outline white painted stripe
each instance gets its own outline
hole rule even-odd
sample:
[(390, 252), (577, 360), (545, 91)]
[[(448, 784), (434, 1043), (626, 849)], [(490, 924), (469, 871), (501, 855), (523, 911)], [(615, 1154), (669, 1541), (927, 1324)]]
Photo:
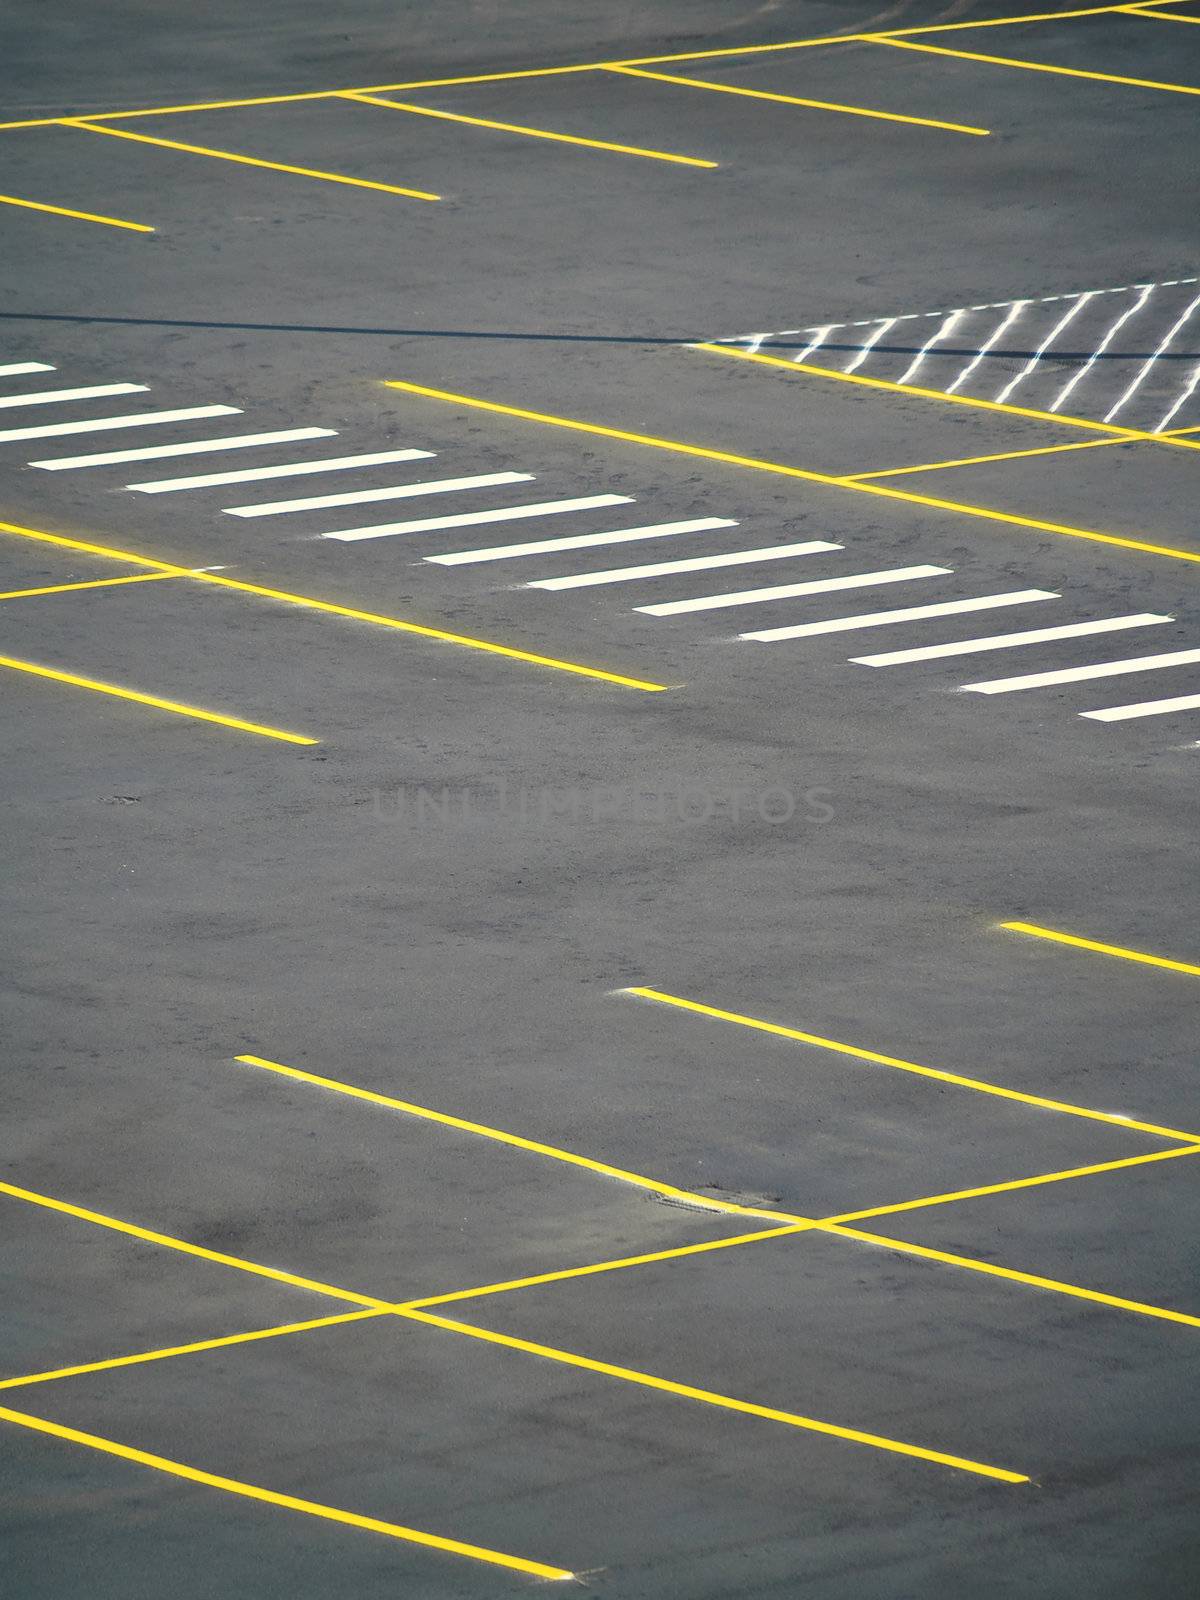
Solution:
[(896, 317), (882, 320), (879, 326), (862, 346), (857, 354), (843, 370), (847, 373), (851, 373), (858, 369), (867, 358), (882, 336), (895, 325)]
[(1136, 703), (1079, 713), (1081, 717), (1107, 722), (1128, 720), (1142, 717), (1160, 715), (1180, 711), (1200, 709), (1200, 693), (1153, 701)]
[(260, 446), (266, 444), (283, 443), (337, 436), (337, 430), (317, 427), (305, 427), (264, 433), (229, 436), (168, 445), (58, 458), (52, 458), (28, 462), (30, 466), (52, 471), (70, 470), (135, 461), (176, 457)]
[[(194, 476), (125, 484), (126, 489), (145, 494), (156, 494), (239, 483), (340, 471), (362, 467), (433, 458), (434, 452), (417, 449), (404, 449), (376, 453), (297, 462)], [(311, 430), (319, 434), (329, 430)]]
[(957, 376), (946, 388), (945, 393), (955, 393), (1011, 325), (1017, 319), (1030, 302), (1019, 299), (1011, 304), (1005, 316), (1000, 320), (987, 340), (981, 345), (971, 361), (961, 369)]
[(216, 416), (241, 414), (241, 408), (223, 405), (210, 405), (173, 410), (142, 413), (0, 431), (0, 443), (19, 440), (116, 430), (128, 427), (148, 426)]
[(883, 653), (851, 659), (857, 664), (881, 667), (1009, 648), (1068, 638), (1093, 635), (1173, 621), (1172, 616), (1155, 614), (1134, 614), (1123, 616), (935, 645), (921, 648)]
[(996, 403), (1005, 403), (1015, 389), (1032, 373), (1052, 343), (1074, 318), (1089, 302), (1093, 296), (1088, 293), (1077, 298), (1037, 348), (1026, 364), (1009, 382), (996, 397)]
[(1070, 379), (1048, 409), (1056, 413), (1074, 389), (1086, 376), (1097, 360), (1107, 349), (1112, 340), (1127, 320), (1141, 310), (1157, 285), (1148, 283), (1129, 287), (1131, 293), (1133, 288), (1141, 288), (1140, 297), (1117, 317), (1087, 361)]
[(552, 553), (716, 529), (739, 526), (736, 521), (717, 518), (702, 518), (598, 533), (454, 552), (424, 557), (431, 563), (450, 566)]
[(1060, 597), (1059, 593), (1034, 589), (843, 617), (767, 630), (744, 633), (740, 638), (770, 642), (847, 631), (991, 609), (1016, 604)]
[(756, 563), (842, 549), (842, 545), (825, 541), (808, 541), (753, 550), (737, 551), (713, 556), (680, 559), (641, 566), (621, 568), (534, 581), (524, 587), (556, 591), (662, 576), (673, 574)]
[(833, 325), (827, 325), (814, 330), (814, 336), (810, 342), (791, 358), (794, 362), (803, 363), (816, 351), (833, 330)]
[(448, 528), (522, 519), (631, 503), (633, 497), (606, 494), (576, 499), (529, 504), (513, 507), (391, 524), (378, 525), (326, 533), (321, 537), (347, 542)]
[(1200, 380), (1200, 363), (1192, 372), (1189, 382), (1161, 420), (1152, 431), (1156, 433), (1161, 433), (1173, 419), (1180, 409), (1196, 390)]
[(282, 501), (223, 508), (225, 514), (246, 518), (252, 518), (349, 505), (419, 497), (468, 489), (500, 486), (533, 481), (534, 474), (506, 471), (497, 473), (426, 481), (404, 485)]
[(942, 323), (926, 342), (898, 381), (902, 385), (909, 383), (920, 367), (928, 351), (951, 333), (964, 313), (964, 308), (959, 308), (950, 312)]
[(1189, 649), (1164, 654), (1126, 659), (965, 685), (959, 686), (963, 691), (990, 694), (1013, 692), (1021, 690), (1186, 665), (1200, 661), (1200, 649)]
[(51, 404), (93, 398), (108, 397), (139, 392), (148, 392), (149, 385), (129, 383), (116, 383), (78, 388), (32, 392), (20, 394), (0, 396), (0, 409)]
[(779, 599), (859, 588), (949, 574), (953, 570), (937, 566), (926, 565), (908, 567), (738, 592), (727, 593), (633, 608), (641, 613), (657, 616), (664, 616), (744, 605)]
[(1190, 303), (1165, 335), (1156, 349), (1139, 370), (1125, 392), (1111, 408), (1103, 420), (1108, 423), (1118, 414), (1127, 402), (1137, 391), (1161, 354), (1165, 352), (1177, 334), (1187, 322), (1200, 304), (1200, 295), (1197, 295)]
[(0, 365), (0, 377), (17, 376), (41, 372), (48, 372), (57, 370), (54, 366), (37, 362), (22, 362)]

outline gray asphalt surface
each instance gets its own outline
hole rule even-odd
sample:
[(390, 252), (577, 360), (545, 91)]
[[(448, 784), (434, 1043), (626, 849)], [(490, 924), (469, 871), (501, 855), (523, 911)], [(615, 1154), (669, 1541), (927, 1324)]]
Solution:
[[(20, 1378), (411, 1300), (739, 1237), (793, 1218), (835, 1218), (1192, 1147), (1198, 968), (1193, 845), (1200, 706), (1113, 722), (1080, 713), (1200, 693), (1200, 660), (992, 694), (961, 686), (1199, 648), (1195, 452), (1044, 418), (1094, 352), (1063, 413), (1138, 430), (1199, 427), (1195, 95), (858, 42), (647, 66), (707, 83), (987, 129), (989, 137), (598, 71), (391, 91), (404, 104), (718, 163), (713, 170), (326, 98), (149, 115), (98, 126), (441, 195), (436, 203), (56, 125), (2, 128), (5, 196), (154, 227), (152, 234), (0, 203), (0, 365), (3, 396), (132, 383), (142, 390), (0, 409), (0, 610), (6, 946), (2, 1376)], [(1187, 1597), (1197, 1574), (1197, 1170), (1187, 1154), (862, 1219), (893, 1245), (812, 1230), (449, 1303), (456, 1330), (386, 1315), (0, 1389), (3, 1592), (17, 1600), (521, 1596), (547, 1580), (406, 1537), (413, 1529), (565, 1571), (581, 1592), (625, 1600)], [(0, 120), (19, 122), (696, 52), (1016, 16), (1000, 5), (442, 3), (166, 8), (15, 1), (0, 24)], [(944, 47), (1200, 89), (1200, 28), (1120, 12), (915, 37)], [(1145, 614), (1147, 625), (873, 668), (853, 657)], [(766, 642), (738, 635), (951, 601), (962, 611)], [(246, 517), (229, 510), (503, 473), (505, 481)], [(298, 429), (322, 437), (84, 465), (74, 458)], [(343, 541), (326, 534), (578, 499), (578, 507)], [(1181, 963), (1179, 971), (998, 928), (1013, 919)], [(753, 560), (546, 589), (541, 582), (741, 552)], [(453, 1119), (449, 1123), (235, 1061), (248, 1054)], [(293, 463), (303, 474), (148, 492), (137, 485)], [(16, 431), (206, 406), (222, 414), (66, 433)], [(1039, 416), (895, 392), (898, 381), (943, 392), (996, 334), (956, 392)], [(172, 565), (161, 580), (7, 599), (13, 592), (152, 573), (137, 558)], [(106, 684), (254, 725), (221, 725), (99, 692)], [(975, 464), (873, 479), (910, 499), (831, 480), (965, 459)], [(320, 472), (321, 459), (406, 450), (429, 456)], [(380, 617), (507, 648), (510, 655), (379, 625)], [(640, 986), (734, 1015), (740, 1023), (624, 992)], [(762, 589), (868, 577), (857, 586), (763, 597)], [(634, 608), (721, 596), (726, 603), (657, 616)], [(202, 567), (276, 597), (178, 575)], [(733, 1208), (676, 1201), (620, 1172)]]

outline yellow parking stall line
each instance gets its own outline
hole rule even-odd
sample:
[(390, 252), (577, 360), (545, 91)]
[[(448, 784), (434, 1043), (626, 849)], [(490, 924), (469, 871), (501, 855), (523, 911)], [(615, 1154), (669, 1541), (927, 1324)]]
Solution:
[(1025, 60), (964, 51), (875, 34), (862, 36), (867, 42), (947, 57), (1079, 79), (1141, 87), (1158, 91), (1194, 96), (1200, 95), (1200, 87), (1177, 84), (1047, 64)]
[(79, 220), (87, 221), (120, 229), (145, 233), (153, 233), (157, 230), (150, 226), (108, 216), (7, 195), (0, 195), (0, 204), (4, 204)]
[[(475, 397), (398, 380), (388, 380), (384, 386), (428, 398), (650, 448), (856, 492), (875, 495), (1007, 525), (1033, 529), (1200, 564), (1200, 553), (1133, 539), (932, 496), (913, 493), (870, 482), (855, 482), (846, 478), (725, 451), (525, 409)], [(1144, 435), (1166, 443), (1189, 443), (1156, 435)], [(1144, 437), (1129, 430), (1131, 437)]]
[(648, 987), (639, 986), (623, 989), (621, 993), (760, 1032), (814, 1046), (869, 1063), (884, 1066), (1015, 1102), (1191, 1144), (1200, 1139), (1199, 1135), (1020, 1091), (974, 1078), (934, 1068), (805, 1031), (716, 1007)]
[(316, 739), (180, 703), (38, 664), (0, 655), (0, 667), (50, 680), (190, 718), (301, 746), (312, 746), (318, 743)]
[(716, 162), (661, 151), (575, 136), (456, 113), (418, 105), (393, 101), (370, 93), (346, 91), (339, 98), (407, 113), (582, 147), (700, 168), (716, 169)]
[[(848, 475), (843, 481), (850, 483), (870, 481), (897, 476), (954, 469), (996, 462), (1122, 445), (1134, 445), (1145, 441), (1116, 438), (1106, 438), (983, 455), (974, 457), (922, 463), (882, 470)], [(1186, 429), (1173, 430), (1173, 436), (1200, 431), (1200, 427), (1190, 427)]]
[(49, 595), (153, 581), (159, 581), (175, 577), (175, 573), (155, 572), (130, 575), (122, 577), (31, 588), (4, 592), (0, 592), (0, 601)]
[(541, 1578), (565, 1580), (575, 1577), (572, 1571), (282, 1493), (206, 1471), (199, 1468), (23, 1412), (0, 1407), (1, 1420), (220, 1491), (444, 1552)]
[(803, 107), (898, 123), (902, 123), (979, 136), (989, 136), (990, 130), (978, 127), (849, 105), (787, 95), (624, 66), (613, 66), (605, 69), (615, 74)]
[(185, 568), (176, 564), (100, 544), (0, 521), (0, 532), (42, 543), (143, 566), (167, 575), (191, 578), (195, 581), (321, 613), (361, 622), (590, 679), (647, 692), (664, 692), (671, 686), (643, 680), (400, 619), (234, 579), (218, 571)]
[(109, 127), (84, 119), (61, 119), (61, 125), (94, 133), (255, 167), (426, 201), (438, 201), (441, 196), (429, 192), (292, 165), (280, 163), (232, 152), (205, 147)]
[(1112, 945), (1021, 921), (1011, 921), (998, 924), (1002, 929), (1109, 956), (1185, 974), (1200, 977), (1200, 965), (1183, 962), (1124, 947)]
[(1127, 14), (1146, 17), (1155, 20), (1163, 20), (1195, 24), (1200, 24), (1200, 17), (1181, 15), (1134, 5), (1120, 7), (1121, 11)]

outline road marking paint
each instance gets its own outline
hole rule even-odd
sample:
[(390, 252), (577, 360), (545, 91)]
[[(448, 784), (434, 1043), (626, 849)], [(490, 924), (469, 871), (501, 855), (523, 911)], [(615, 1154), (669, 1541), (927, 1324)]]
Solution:
[(459, 551), (425, 557), (425, 561), (446, 566), (462, 565), (637, 541), (686, 533), (738, 526), (735, 520), (716, 518), (701, 518), (682, 521), (609, 531), (594, 534), (528, 542), (480, 549)]
[[(1183, 405), (1192, 397), (1200, 383), (1200, 363), (1192, 372), (1189, 382), (1153, 430), (1156, 434), (1163, 432)], [(1186, 431), (1195, 431), (1190, 429)]]
[(1138, 390), (1158, 359), (1168, 348), (1177, 334), (1186, 324), (1200, 304), (1200, 295), (1196, 295), (1164, 336), (1159, 345), (1138, 371), (1125, 391), (1105, 416), (1104, 420), (1109, 423), (1119, 412)]
[(340, 97), (398, 111), (561, 143), (700, 168), (716, 169), (716, 162), (650, 149), (568, 135), (406, 103), (400, 103), (363, 92), (345, 91)]
[(990, 130), (979, 127), (855, 106), (752, 89), (614, 64), (603, 69), (611, 73), (747, 97), (755, 99), (845, 114), (877, 120), (914, 125), (971, 135), (988, 136)]
[(440, 201), (440, 196), (429, 192), (256, 158), (237, 153), (205, 147), (104, 126), (84, 119), (60, 118), (60, 125), (100, 134), (244, 165), (313, 178), (337, 184), (367, 189), (427, 201)]
[(323, 538), (348, 542), (449, 528), (525, 519), (632, 503), (633, 497), (613, 494), (602, 494), (593, 496), (538, 503), (396, 523), (356, 528), (323, 534)]
[(1049, 408), (1050, 414), (1055, 414), (1077, 385), (1085, 379), (1096, 362), (1107, 350), (1112, 340), (1124, 325), (1143, 308), (1158, 285), (1150, 282), (1129, 287), (1140, 289), (1140, 296), (1132, 303), (1123, 309), (1107, 330), (1087, 361), (1067, 382)]
[(199, 418), (241, 414), (241, 408), (223, 405), (209, 405), (172, 410), (132, 414), (11, 429), (0, 431), (0, 442), (5, 442), (116, 430), (125, 428), (167, 424)]
[(0, 601), (101, 588), (173, 578), (175, 574), (153, 572), (100, 580), (94, 580), (10, 591), (0, 594)]
[(224, 508), (224, 514), (252, 518), (357, 504), (372, 503), (459, 491), (466, 489), (491, 487), (534, 481), (534, 474), (505, 471), (495, 473), (426, 481), (403, 485), (265, 503), (257, 503)]
[(1082, 636), (1089, 636), (1173, 621), (1173, 616), (1154, 614), (1134, 614), (1129, 615), (1024, 631), (852, 658), (855, 664), (883, 667), (1009, 648)]
[(802, 362), (808, 359), (824, 342), (833, 330), (832, 325), (825, 325), (814, 330), (812, 338), (808, 344), (791, 359)]
[[(177, 478), (139, 482), (125, 485), (128, 490), (145, 494), (167, 493), (239, 483), (342, 471), (364, 467), (433, 458), (436, 453), (419, 449), (401, 449), (353, 456), (335, 457)], [(329, 430), (312, 430), (320, 434)]]
[(1122, 721), (1157, 715), (1161, 715), (1200, 708), (1200, 694), (1130, 704), (1079, 713), (1082, 717), (1105, 722)]
[[(388, 380), (384, 387), (542, 424), (748, 469), (921, 505), (1012, 526), (1024, 527), (1200, 564), (1200, 552), (1188, 551), (959, 502), (896, 489), (880, 484), (860, 482), (743, 455), (537, 412), (399, 380)], [(852, 382), (880, 382), (817, 368), (794, 368), (790, 363), (752, 356), (720, 346), (699, 347), (750, 360), (766, 360), (789, 370), (810, 371)], [(1153, 439), (1163, 443), (1187, 447), (1192, 441), (1122, 429), (1124, 436)], [(1080, 425), (1114, 432), (1114, 427), (1084, 422)], [(949, 399), (990, 406), (992, 402), (975, 402), (956, 396)], [(932, 394), (936, 398), (947, 399), (937, 391), (903, 391)]]
[(942, 1465), (980, 1476), (1013, 1484), (1029, 1482), (1029, 1477), (966, 1458), (917, 1446), (879, 1435), (840, 1426), (781, 1409), (762, 1406), (613, 1364), (428, 1313), (415, 1311), (404, 1313), (413, 1319), (470, 1337), (640, 1386), (739, 1413)]
[(949, 336), (963, 315), (965, 308), (958, 308), (951, 311), (920, 349), (908, 367), (897, 382), (897, 387), (909, 387), (913, 377), (922, 364), (929, 350)]
[(18, 1411), (0, 1407), (0, 1420), (57, 1438), (223, 1492), (453, 1554), (538, 1577), (563, 1580), (575, 1577), (570, 1571), (501, 1552), (285, 1494), (209, 1472), (105, 1438)]
[(998, 925), (1002, 929), (1061, 944), (1164, 969), (1200, 977), (1200, 964), (1190, 964), (1132, 949), (1093, 940), (1023, 921), (1008, 921)]
[[(911, 474), (954, 469), (996, 462), (1114, 446), (1131, 446), (1140, 442), (1117, 438), (1104, 438), (1098, 440), (1092, 439), (1051, 446), (1046, 446), (973, 457), (914, 464), (908, 466), (850, 475), (845, 482), (860, 482)], [(1193, 432), (1199, 429), (1180, 430)]]
[[(970, 362), (962, 368), (954, 379), (946, 388), (944, 392), (948, 394), (954, 394), (990, 351), (1030, 302), (1026, 300), (1018, 300), (1011, 303), (1006, 316), (1001, 319), (986, 340), (979, 348)], [(848, 366), (847, 371), (853, 370)]]
[(1127, 14), (1146, 17), (1156, 20), (1166, 20), (1185, 23), (1200, 24), (1200, 18), (1159, 11), (1139, 6), (1123, 6), (1119, 9)]
[(808, 541), (767, 547), (762, 549), (737, 551), (714, 556), (681, 559), (640, 566), (608, 570), (533, 581), (524, 586), (530, 588), (557, 591), (705, 570), (784, 559), (809, 554), (840, 550), (844, 546), (826, 541)]
[(85, 399), (116, 396), (138, 392), (148, 392), (149, 385), (123, 382), (69, 389), (31, 392), (0, 396), (0, 409), (53, 404)]
[(39, 362), (19, 362), (0, 365), (0, 378), (4, 377), (26, 375), (43, 372), (50, 372), (58, 369), (54, 366)]
[[(684, 1201), (712, 1212), (778, 1218), (780, 1213), (746, 1207), (700, 1195), (564, 1149), (418, 1105), (414, 1103), (309, 1072), (252, 1054), (241, 1054), (234, 1059), (239, 1063), (254, 1066), (276, 1074), (372, 1104), (381, 1106), (586, 1170), (672, 1199)], [(803, 1221), (797, 1218), (783, 1218), (789, 1221)]]
[(637, 986), (619, 992), (757, 1031), (811, 1045), (853, 1058), (1046, 1110), (1050, 1110), (1195, 1145), (1200, 1136), (1181, 1131), (1016, 1090), (922, 1065), (770, 1022), (710, 1006), (648, 987)]
[(145, 233), (155, 233), (154, 227), (107, 216), (35, 201), (10, 195), (0, 195), (0, 204), (91, 222), (120, 229)]
[(774, 600), (860, 588), (950, 574), (952, 569), (929, 565), (914, 566), (737, 592), (719, 594), (684, 600), (635, 607), (635, 611), (654, 616), (667, 616), (757, 603)]
[[(51, 471), (69, 470), (135, 461), (183, 456), (246, 448), (267, 444), (282, 443), (336, 436), (336, 430), (316, 427), (307, 427), (244, 435), (238, 435), (151, 447), (69, 457), (53, 458), (28, 462), (30, 466)], [(131, 485), (126, 487), (146, 489), (144, 485)]]
[(961, 614), (1005, 606), (1061, 597), (1060, 593), (1035, 589), (1009, 592), (960, 600), (829, 619), (821, 621), (740, 634), (739, 638), (769, 642), (854, 630), (862, 628), (925, 620), (929, 618)]
[(863, 35), (865, 41), (888, 45), (894, 48), (932, 53), (937, 55), (1038, 72), (1096, 81), (1128, 85), (1193, 96), (1200, 95), (1200, 88), (1158, 81), (1065, 67), (1017, 59), (957, 50), (877, 35)]
[(959, 691), (987, 694), (1005, 693), (1145, 671), (1157, 670), (1200, 662), (1200, 648), (1087, 665), (962, 685)]
[(847, 373), (852, 373), (863, 364), (881, 337), (895, 325), (897, 318), (888, 318), (883, 320), (843, 370)]
[(1006, 403), (1012, 393), (1034, 370), (1057, 337), (1086, 306), (1094, 296), (1090, 293), (1076, 297), (1059, 321), (1054, 325), (1022, 369), (1015, 374), (996, 397), (998, 402)]
[(319, 742), (315, 739), (165, 699), (4, 655), (0, 655), (0, 667), (85, 689), (93, 692), (171, 712), (175, 714), (298, 745), (311, 746)]
[(371, 624), (380, 627), (620, 686), (650, 692), (664, 692), (668, 686), (537, 654), (456, 633), (228, 577), (220, 572), (189, 568), (107, 546), (0, 521), (0, 532), (56, 546), (114, 559), (304, 609)]

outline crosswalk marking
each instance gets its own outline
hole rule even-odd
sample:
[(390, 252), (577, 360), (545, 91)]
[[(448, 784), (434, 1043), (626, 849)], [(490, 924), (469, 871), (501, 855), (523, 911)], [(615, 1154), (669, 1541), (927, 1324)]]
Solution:
[(640, 566), (621, 568), (533, 581), (524, 587), (555, 591), (650, 578), (672, 574), (749, 564), (841, 549), (842, 545), (825, 541), (808, 541), (705, 557), (685, 558)]
[[(178, 478), (138, 482), (125, 485), (128, 490), (145, 494), (157, 494), (240, 483), (341, 471), (363, 467), (432, 458), (436, 452), (418, 449), (401, 449), (368, 454), (327, 458)], [(316, 434), (324, 434), (331, 430), (310, 430)]]
[(405, 485), (303, 498), (292, 500), (224, 508), (224, 514), (251, 518), (357, 504), (379, 502), (459, 491), (464, 489), (493, 487), (533, 481), (534, 474), (506, 471), (495, 473), (420, 482)]
[(603, 494), (580, 498), (529, 504), (513, 507), (398, 523), (378, 525), (326, 533), (320, 537), (347, 542), (448, 528), (522, 519), (632, 503), (632, 496)]
[(0, 431), (0, 443), (21, 440), (115, 430), (123, 428), (165, 424), (208, 417), (241, 414), (241, 408), (224, 405), (211, 405), (156, 412), (140, 413)]
[(744, 633), (738, 636), (743, 639), (772, 642), (960, 614), (1062, 597), (1056, 592), (1031, 589), (938, 603), (835, 618), (821, 621)]
[(66, 457), (51, 458), (28, 462), (30, 466), (51, 471), (72, 470), (135, 461), (167, 458), (331, 437), (337, 437), (337, 430), (318, 427), (303, 427), (262, 433), (228, 436), (159, 446)]
[(813, 594), (865, 587), (949, 574), (953, 570), (938, 566), (922, 565), (812, 581), (803, 583), (714, 595), (637, 607), (636, 611), (649, 615), (666, 616), (756, 603)]
[(48, 372), (57, 370), (53, 365), (37, 362), (20, 362), (0, 365), (0, 377), (19, 376), (42, 372)]
[(1039, 687), (1191, 664), (1200, 661), (1200, 649), (1189, 649), (1164, 654), (1126, 659), (964, 685), (960, 686), (964, 691), (988, 694), (1004, 693)]
[(716, 518), (701, 518), (581, 535), (445, 553), (424, 557), (430, 563), (449, 566), (470, 564), (614, 544), (738, 526), (735, 520)]
[(1079, 713), (1082, 717), (1107, 722), (1127, 720), (1188, 710), (1200, 709), (1200, 693), (1153, 701), (1136, 703)]
[(116, 383), (58, 390), (37, 391), (0, 396), (0, 409), (42, 405), (94, 398), (109, 397), (140, 392), (148, 392), (149, 385), (122, 382)]
[(853, 663), (880, 667), (1023, 646), (1031, 644), (1099, 634), (1173, 621), (1171, 616), (1155, 614), (1133, 614), (1128, 615), (1037, 629), (852, 658)]

